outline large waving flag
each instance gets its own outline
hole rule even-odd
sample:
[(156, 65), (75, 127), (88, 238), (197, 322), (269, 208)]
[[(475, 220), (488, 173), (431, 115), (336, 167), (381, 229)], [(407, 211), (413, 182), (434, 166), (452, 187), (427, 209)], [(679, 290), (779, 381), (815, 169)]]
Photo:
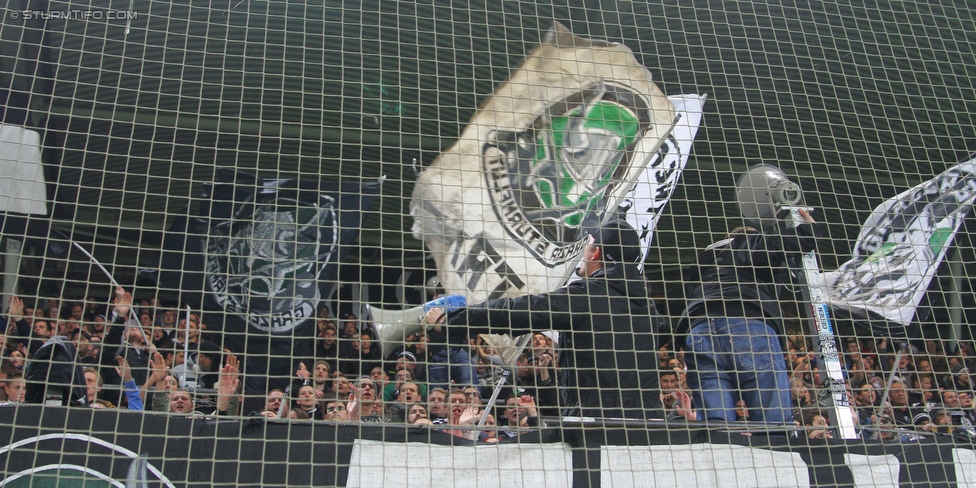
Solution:
[(890, 199), (875, 209), (865, 222), (852, 251), (853, 258), (835, 271), (824, 274), (828, 289), (828, 303), (859, 318), (879, 317), (888, 321), (891, 331), (904, 330), (914, 319), (916, 310), (931, 281), (962, 223), (971, 210), (976, 196), (976, 158), (952, 167), (933, 179), (916, 186)]
[(675, 124), (675, 107), (652, 81), (650, 72), (638, 63), (632, 52), (623, 45), (577, 37), (557, 23), (538, 47), (529, 53), (523, 65), (484, 103), (454, 146), (443, 153), (418, 178), (411, 204), (414, 236), (424, 241), (435, 260), (441, 282), (447, 292), (465, 295), (469, 303), (493, 298), (548, 291), (562, 284), (576, 265), (587, 238), (581, 226), (587, 220), (606, 220), (617, 208)]
[(166, 237), (160, 264), (159, 283), (163, 287), (179, 290), (185, 303), (203, 310), (205, 323), (224, 332), (224, 345), (236, 351), (247, 351), (249, 360), (271, 357), (268, 373), (290, 375), (290, 358), (311, 356), (316, 314), (320, 302), (328, 297), (336, 283), (338, 265), (342, 260), (347, 246), (359, 233), (363, 212), (368, 211), (380, 188), (380, 183), (360, 184), (259, 178), (242, 172), (219, 170), (217, 182), (207, 185), (197, 205), (188, 208), (185, 216), (175, 219)]
[(668, 97), (677, 112), (676, 124), (620, 206), (619, 211), (625, 214), (628, 222), (640, 232), (643, 252), (645, 258), (650, 247), (656, 226), (678, 183), (689, 158), (694, 140), (701, 122), (706, 95), (683, 94)]

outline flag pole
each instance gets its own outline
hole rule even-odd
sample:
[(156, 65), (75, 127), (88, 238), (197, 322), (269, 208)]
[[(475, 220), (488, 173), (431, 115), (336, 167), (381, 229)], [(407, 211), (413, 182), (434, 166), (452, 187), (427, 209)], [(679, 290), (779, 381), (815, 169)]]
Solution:
[(188, 353), (189, 345), (189, 333), (190, 313), (191, 309), (189, 304), (187, 304), (186, 307), (185, 325), (184, 323), (185, 331), (183, 340), (184, 352), (184, 368), (186, 368), (186, 365), (189, 359)]
[[(482, 427), (486, 424), (488, 416), (498, 397), (509, 376), (511, 375), (511, 370), (516, 366), (513, 364), (507, 365), (493, 391), (492, 395), (487, 403), (477, 426)], [(513, 355), (515, 362), (522, 353), (533, 335), (525, 334), (516, 344), (517, 354)]]
[[(803, 276), (806, 286), (801, 287), (803, 298), (811, 315), (810, 320), (812, 330), (819, 346), (820, 359), (826, 370), (826, 376), (821, 387), (829, 389), (827, 398), (834, 410), (835, 415), (831, 419), (831, 424), (838, 426), (841, 438), (852, 439), (857, 437), (854, 420), (840, 362), (835, 335), (826, 302), (826, 289), (823, 276), (820, 270), (815, 250), (812, 250), (802, 256)], [(783, 207), (791, 212), (794, 226), (807, 222), (801, 214), (800, 210), (813, 210), (801, 207)]]

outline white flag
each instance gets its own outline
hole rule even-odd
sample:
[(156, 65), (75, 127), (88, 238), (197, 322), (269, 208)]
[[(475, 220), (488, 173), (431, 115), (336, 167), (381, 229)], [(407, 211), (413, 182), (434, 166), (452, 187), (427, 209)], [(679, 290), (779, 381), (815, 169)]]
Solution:
[(621, 205), (620, 210), (626, 213), (627, 220), (640, 234), (643, 247), (643, 258), (647, 255), (656, 226), (680, 179), (682, 171), (686, 167), (693, 143), (701, 121), (706, 95), (684, 94), (667, 97), (675, 107), (677, 114), (677, 121), (673, 129)]
[(414, 236), (424, 241), (435, 260), (442, 285), (448, 293), (464, 294), (470, 304), (496, 297), (545, 292), (560, 286), (575, 267), (587, 238), (580, 225), (586, 220), (605, 220), (632, 187), (675, 123), (675, 109), (627, 47), (623, 45), (579, 38), (557, 23), (541, 44), (479, 110), (458, 141), (418, 177), (411, 204)]
[(825, 274), (830, 305), (851, 311), (856, 315), (867, 316), (869, 311), (892, 322), (908, 326), (912, 322), (916, 310), (956, 233), (972, 207), (976, 193), (976, 159), (952, 167), (935, 178), (912, 188), (887, 201), (875, 209), (865, 222), (852, 251), (853, 258), (835, 271)]
[(40, 134), (35, 131), (12, 125), (0, 124), (0, 212), (47, 215), (47, 196), (41, 159)]

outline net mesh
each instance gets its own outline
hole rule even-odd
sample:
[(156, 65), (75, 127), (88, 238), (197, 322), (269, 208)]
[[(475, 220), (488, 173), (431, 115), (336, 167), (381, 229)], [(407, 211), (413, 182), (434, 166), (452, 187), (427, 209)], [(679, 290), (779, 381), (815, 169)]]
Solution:
[[(7, 483), (143, 480), (162, 485), (460, 483), (624, 486), (685, 482), (746, 485), (962, 483), (975, 478), (972, 331), (974, 246), (968, 229), (976, 182), (973, 149), (974, 16), (968, 2), (724, 2), (538, 1), (191, 2), (18, 0), (2, 6), (0, 194), (4, 329), (0, 462)], [(637, 237), (612, 237), (599, 224), (626, 219)], [(425, 302), (458, 294), (470, 305), (496, 299), (485, 309)], [(641, 253), (639, 273), (617, 256)]]

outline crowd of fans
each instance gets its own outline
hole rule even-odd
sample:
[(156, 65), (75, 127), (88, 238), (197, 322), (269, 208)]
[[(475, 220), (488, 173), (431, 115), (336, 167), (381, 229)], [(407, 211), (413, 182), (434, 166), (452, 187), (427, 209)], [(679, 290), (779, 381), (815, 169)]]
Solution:
[[(151, 299), (134, 303), (131, 296), (120, 288), (113, 303), (102, 305), (93, 299), (74, 301), (47, 300), (29, 304), (14, 296), (1, 320), (0, 402), (17, 403), (27, 401), (29, 364), (48, 343), (69, 349), (86, 393), (82, 402), (64, 393), (63, 403), (80, 404), (95, 408), (120, 408), (203, 415), (260, 415), (268, 418), (356, 422), (391, 422), (434, 426), (458, 436), (490, 442), (513, 437), (559, 414), (556, 358), (560, 355), (550, 331), (535, 332), (530, 343), (511, 369), (511, 379), (491, 406), (487, 402), (506, 367), (480, 336), (470, 340), (470, 384), (433, 384), (426, 373), (431, 360), (424, 333), (410, 335), (402, 345), (382, 356), (373, 327), (350, 314), (336, 320), (325, 307), (317, 322), (314, 357), (299, 359), (289, 386), (260, 393), (263, 407), (246, 413), (239, 355), (222, 347), (221, 333), (211, 330), (198, 313), (183, 313)], [(976, 366), (973, 342), (958, 342), (958, 348), (947, 352), (940, 340), (927, 340), (900, 352), (887, 338), (847, 338), (842, 341), (845, 381), (859, 435), (865, 438), (904, 439), (921, 432), (975, 436), (976, 408), (970, 370)], [(835, 410), (824, 408), (818, 393), (823, 391), (818, 353), (805, 336), (788, 337), (786, 359), (789, 369), (795, 421), (811, 439), (837, 436), (828, 426)], [(666, 345), (659, 350), (659, 410), (647, 417), (675, 421), (695, 421), (701, 418), (688, 386), (684, 350)], [(748, 419), (750, 406), (740, 399), (736, 410), (738, 419)], [(890, 384), (890, 393), (884, 406), (881, 397)], [(475, 428), (486, 414), (483, 428)], [(52, 399), (48, 390), (42, 400)]]

